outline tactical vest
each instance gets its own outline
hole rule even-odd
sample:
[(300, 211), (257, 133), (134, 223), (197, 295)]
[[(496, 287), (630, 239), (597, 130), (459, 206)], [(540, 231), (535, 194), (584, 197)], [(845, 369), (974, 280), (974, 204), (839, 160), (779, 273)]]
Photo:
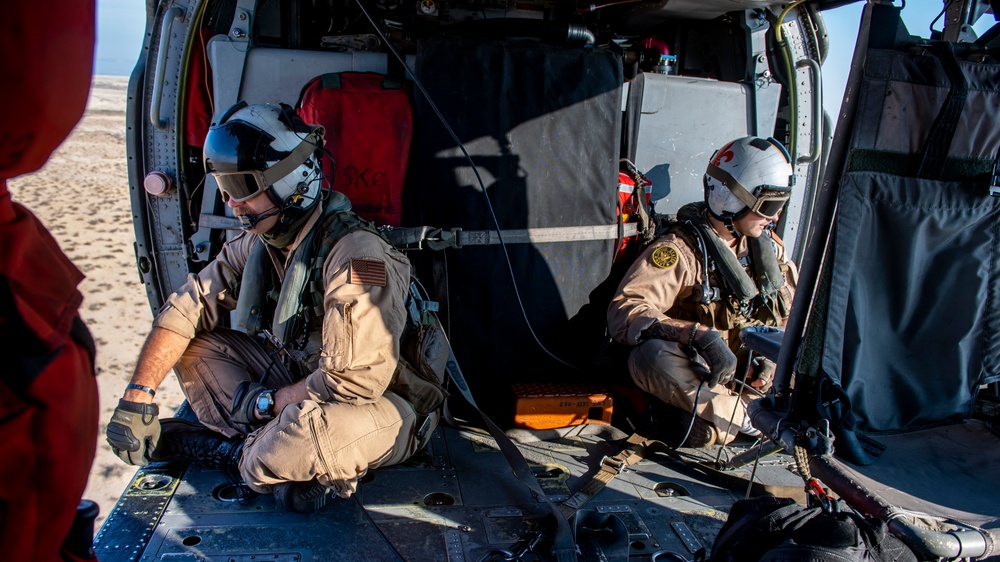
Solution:
[(730, 347), (740, 347), (739, 332), (744, 327), (764, 325), (773, 326), (782, 323), (789, 313), (792, 299), (791, 291), (785, 285), (785, 276), (789, 267), (779, 264), (776, 255), (776, 245), (768, 232), (757, 238), (748, 238), (750, 274), (744, 267), (705, 218), (706, 207), (705, 203), (691, 203), (681, 208), (676, 216), (669, 217), (659, 234), (673, 233), (682, 239), (692, 248), (706, 275), (690, 299), (686, 299), (676, 304), (675, 309), (689, 319), (728, 333)]
[[(285, 275), (284, 283), (279, 282), (265, 244), (261, 239), (255, 243), (246, 264), (237, 302), (237, 322), (251, 334), (261, 333), (266, 318), (271, 318), (272, 343), (285, 349), (287, 357), (296, 362), (301, 374), (306, 371), (301, 363), (305, 358), (304, 349), (310, 333), (322, 331), (325, 292), (324, 265), (334, 246), (347, 234), (360, 230), (368, 231), (389, 243), (376, 227), (350, 211), (350, 202), (341, 194), (334, 191), (318, 221), (300, 245)], [(401, 339), (398, 365), (388, 389), (410, 402), (417, 414), (424, 416), (438, 409), (448, 396), (445, 364), (448, 358), (447, 341), (438, 325), (426, 318), (426, 310), (436, 310), (435, 304), (423, 298), (412, 284), (407, 299), (407, 327)]]
[(338, 241), (351, 232), (365, 230), (385, 240), (384, 236), (370, 223), (362, 219), (351, 211), (351, 203), (341, 194), (331, 191), (331, 197), (317, 222), (295, 251), (294, 257), (285, 274), (284, 282), (279, 281), (265, 242), (259, 238), (250, 251), (240, 284), (236, 313), (237, 324), (253, 335), (261, 333), (269, 320), (272, 343), (286, 347), (295, 360), (302, 360), (293, 353), (304, 349), (309, 331), (319, 328), (322, 321), (325, 286), (323, 275), (323, 264)]

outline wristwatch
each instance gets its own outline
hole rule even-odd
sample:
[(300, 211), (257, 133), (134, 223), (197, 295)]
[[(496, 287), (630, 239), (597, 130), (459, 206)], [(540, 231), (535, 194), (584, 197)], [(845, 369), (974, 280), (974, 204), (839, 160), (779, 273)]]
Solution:
[(255, 408), (257, 417), (262, 420), (270, 420), (274, 418), (274, 414), (273, 410), (274, 406), (274, 390), (270, 389), (266, 389), (257, 395)]

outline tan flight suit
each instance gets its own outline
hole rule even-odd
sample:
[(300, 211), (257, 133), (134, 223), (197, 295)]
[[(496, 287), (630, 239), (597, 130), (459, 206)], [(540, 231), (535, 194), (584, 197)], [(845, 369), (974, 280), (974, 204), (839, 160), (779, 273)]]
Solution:
[[(409, 263), (406, 257), (372, 233), (359, 230), (347, 234), (336, 243), (323, 265), (324, 293), (322, 333), (309, 333), (302, 363), (310, 400), (287, 406), (275, 419), (248, 435), (239, 468), (248, 486), (261, 493), (270, 492), (273, 485), (287, 481), (308, 481), (314, 478), (346, 497), (355, 491), (357, 481), (369, 469), (401, 462), (418, 449), (416, 412), (406, 400), (388, 390), (399, 360), (399, 342), (406, 319), (405, 300), (409, 284)], [(215, 260), (169, 297), (153, 324), (193, 340), (175, 369), (190, 405), (203, 424), (228, 436), (247, 434), (252, 428), (230, 420), (234, 389), (244, 380), (258, 381), (268, 371), (265, 387), (278, 388), (297, 382), (276, 353), (263, 344), (263, 339), (216, 326), (237, 305), (232, 293), (242, 274), (256, 235), (242, 234), (225, 245)], [(286, 252), (267, 247), (281, 280), (309, 230), (315, 227), (320, 214), (319, 205)], [(351, 272), (361, 264), (384, 263), (384, 281)]]
[[(709, 368), (699, 355), (692, 359), (687, 353), (687, 342), (680, 343), (658, 339), (642, 340), (643, 331), (666, 319), (697, 321), (705, 325), (710, 324), (697, 313), (693, 295), (696, 286), (700, 286), (705, 275), (703, 263), (685, 239), (671, 232), (655, 240), (633, 264), (624, 278), (608, 309), (608, 320), (611, 336), (620, 343), (634, 347), (629, 356), (628, 365), (631, 376), (639, 387), (667, 403), (691, 413), (699, 384), (708, 378)], [(698, 399), (698, 415), (715, 426), (722, 442), (727, 443), (734, 439), (745, 416), (745, 407), (738, 394), (721, 385), (710, 387), (705, 385)], [(797, 276), (795, 266), (786, 260), (783, 244), (775, 235), (777, 261), (785, 269), (785, 285), (778, 294), (789, 307)], [(718, 330), (735, 352), (739, 347), (738, 329)], [(743, 236), (735, 250), (738, 259), (748, 254), (747, 239)], [(653, 255), (659, 250), (658, 256), (674, 255), (663, 247), (674, 248), (676, 260), (657, 259), (661, 266), (654, 264)], [(738, 368), (737, 377), (743, 372)]]

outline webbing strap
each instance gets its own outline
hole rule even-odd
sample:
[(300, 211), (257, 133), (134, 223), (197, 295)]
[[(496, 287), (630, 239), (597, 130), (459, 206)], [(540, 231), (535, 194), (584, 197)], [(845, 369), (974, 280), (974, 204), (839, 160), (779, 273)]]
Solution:
[(968, 97), (969, 86), (957, 57), (952, 43), (933, 43), (935, 50), (939, 52), (939, 59), (951, 83), (951, 88), (948, 96), (929, 133), (917, 177), (940, 180), (950, 147)]
[(616, 225), (592, 225), (565, 227), (546, 227), (506, 230), (482, 230), (470, 231), (459, 229), (443, 229), (426, 226), (418, 227), (393, 227), (382, 232), (396, 247), (441, 250), (447, 248), (460, 248), (466, 246), (499, 245), (502, 239), (504, 244), (548, 243), (605, 240), (616, 240), (620, 236), (629, 237), (638, 234), (638, 225), (634, 223), (627, 223), (622, 226)]
[[(499, 233), (495, 230), (475, 231), (458, 231), (457, 236), (458, 247), (476, 245), (500, 245), (501, 234), (504, 243), (542, 243), (605, 240), (613, 240), (619, 237), (619, 225), (614, 225), (596, 225), (565, 227), (552, 227), (506, 230)], [(624, 237), (635, 235), (638, 231), (636, 223), (626, 223), (624, 227)]]
[(513, 443), (476, 404), (466, 380), (459, 367), (449, 340), (445, 334), (449, 352), (446, 368), (449, 376), (458, 388), (466, 400), (480, 416), (488, 431), (495, 441), (511, 467), (515, 476), (531, 491), (536, 500), (546, 504), (555, 518), (557, 526), (554, 542), (554, 548), (557, 562), (577, 562), (577, 550), (572, 531), (565, 515), (543, 491), (535, 478), (521, 452)]
[(637, 463), (654, 450), (661, 450), (673, 458), (698, 471), (719, 481), (723, 484), (744, 490), (748, 485), (756, 495), (770, 495), (776, 497), (789, 497), (800, 503), (805, 503), (806, 493), (802, 487), (796, 486), (763, 484), (749, 480), (731, 472), (719, 470), (705, 463), (693, 461), (660, 441), (647, 438), (635, 432), (628, 438), (626, 447), (613, 457), (604, 457), (601, 462), (601, 466), (597, 473), (579, 490), (562, 503), (560, 510), (568, 519), (606, 486), (627, 467)]
[(560, 509), (567, 519), (601, 491), (619, 474), (627, 467), (637, 463), (644, 458), (648, 444), (653, 443), (637, 433), (633, 433), (628, 439), (626, 447), (613, 457), (606, 456), (602, 459), (600, 469), (584, 486), (561, 504)]
[[(853, 148), (849, 153), (846, 172), (865, 172), (882, 173), (905, 177), (921, 177), (920, 171), (924, 156), (918, 154), (893, 152), (869, 149)], [(996, 160), (983, 158), (960, 158), (948, 157), (938, 162), (940, 169), (935, 179), (942, 181), (949, 181), (988, 184), (992, 182)]]

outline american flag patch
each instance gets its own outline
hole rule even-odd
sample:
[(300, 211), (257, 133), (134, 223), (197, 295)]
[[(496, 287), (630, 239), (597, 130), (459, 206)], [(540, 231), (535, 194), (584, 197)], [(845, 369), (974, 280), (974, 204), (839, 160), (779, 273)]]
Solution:
[(387, 279), (386, 274), (386, 267), (384, 262), (378, 260), (362, 259), (350, 259), (349, 283), (354, 284), (364, 284), (385, 287)]

